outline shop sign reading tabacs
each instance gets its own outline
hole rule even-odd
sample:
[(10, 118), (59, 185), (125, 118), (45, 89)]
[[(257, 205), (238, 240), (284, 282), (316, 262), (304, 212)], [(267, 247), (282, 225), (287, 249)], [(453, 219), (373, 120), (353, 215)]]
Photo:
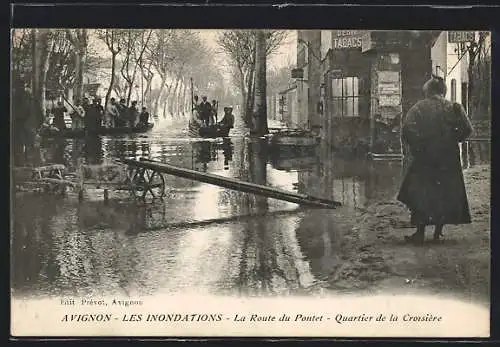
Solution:
[(364, 33), (362, 30), (332, 30), (332, 49), (334, 50), (357, 49), (361, 49), (362, 45), (362, 37)]

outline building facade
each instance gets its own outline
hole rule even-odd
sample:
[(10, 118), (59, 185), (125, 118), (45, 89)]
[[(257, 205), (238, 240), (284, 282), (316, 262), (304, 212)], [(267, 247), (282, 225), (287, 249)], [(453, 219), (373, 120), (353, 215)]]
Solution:
[[(466, 68), (467, 62), (457, 49), (450, 33), (441, 31), (375, 31), (353, 30), (304, 30), (297, 33), (297, 67), (295, 83), (296, 103), (290, 107), (297, 109), (298, 113), (294, 118), (298, 126), (319, 132), (324, 139), (331, 147), (364, 153), (369, 151), (377, 153), (400, 153), (399, 130), (401, 115), (407, 112), (410, 107), (423, 97), (422, 85), (434, 74), (444, 77), (448, 86), (448, 99), (466, 104), (467, 89)], [(468, 37), (461, 37), (462, 41)]]

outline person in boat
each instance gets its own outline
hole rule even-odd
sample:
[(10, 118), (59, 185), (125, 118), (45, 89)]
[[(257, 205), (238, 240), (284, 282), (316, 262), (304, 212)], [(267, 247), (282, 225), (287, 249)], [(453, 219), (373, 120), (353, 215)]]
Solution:
[(142, 110), (139, 116), (139, 122), (138, 126), (140, 127), (144, 127), (148, 125), (149, 121), (149, 116), (150, 118), (149, 112), (147, 112), (147, 108), (146, 107), (142, 107)]
[(199, 108), (200, 108), (200, 112), (202, 123), (205, 126), (209, 126), (210, 119), (212, 112), (212, 108), (211, 103), (207, 101), (207, 97), (203, 95)]
[(59, 130), (55, 125), (53, 119), (51, 123), (51, 117), (53, 117), (52, 111), (47, 108), (45, 111), (44, 117), (41, 125), (37, 133), (43, 132), (46, 131), (53, 131), (58, 132)]
[(212, 109), (210, 120), (210, 125), (216, 124), (217, 122), (217, 112), (218, 104), (216, 100), (212, 100), (212, 105), (211, 109)]
[(119, 116), (119, 114), (115, 98), (111, 98), (107, 106), (105, 118), (106, 118), (106, 127), (109, 128), (114, 128), (116, 124), (116, 121)]
[(90, 100), (86, 97), (85, 96), (82, 100), (82, 106), (86, 113), (87, 113), (91, 104), (90, 105)]
[(132, 101), (131, 105), (128, 110), (127, 118), (128, 122), (128, 127), (132, 128), (136, 126), (136, 124), (139, 112), (138, 111), (137, 105), (137, 101)]
[(64, 118), (66, 112), (67, 113), (68, 112), (67, 108), (64, 106), (62, 101), (58, 101), (56, 107), (51, 111), (54, 115), (53, 121), (53, 125), (60, 130), (65, 130), (66, 126)]
[(128, 108), (126, 104), (126, 100), (122, 98), (117, 105), (118, 112), (118, 116), (115, 120), (115, 126), (117, 127), (121, 127), (125, 126), (127, 122), (127, 118)]
[(198, 95), (194, 95), (193, 98), (193, 109), (197, 109), (199, 106), (199, 99)]
[(193, 106), (192, 113), (190, 121), (190, 124), (193, 126), (201, 126), (200, 106), (198, 95), (194, 95), (193, 98)]
[(85, 97), (83, 100), (82, 107), (84, 108), (85, 112), (84, 125), (84, 129), (88, 132), (93, 129), (93, 124), (95, 120), (94, 109), (89, 99)]
[(99, 104), (99, 99), (95, 98), (92, 103), (87, 109), (87, 114), (85, 118), (86, 122), (86, 127), (87, 133), (94, 135), (98, 133), (100, 127), (101, 119), (103, 111), (102, 105)]
[(104, 108), (102, 105), (102, 99), (99, 97), (97, 97), (95, 101), (95, 106), (97, 109), (98, 116), (97, 123), (97, 128), (100, 129), (104, 120), (104, 112), (105, 114)]
[(85, 109), (84, 109), (80, 100), (77, 100), (75, 103), (74, 109), (72, 113), (70, 115), (72, 119), (72, 129), (75, 130), (79, 130), (84, 128)]
[(220, 122), (218, 124), (217, 122), (217, 127), (221, 130), (227, 130), (228, 133), (234, 126), (234, 116), (232, 113), (233, 107), (231, 106), (227, 106), (229, 107), (224, 107), (224, 115)]

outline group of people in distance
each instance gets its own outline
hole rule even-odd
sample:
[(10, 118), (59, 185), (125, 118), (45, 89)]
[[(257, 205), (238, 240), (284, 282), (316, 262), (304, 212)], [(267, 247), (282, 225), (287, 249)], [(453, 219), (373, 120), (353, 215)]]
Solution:
[(193, 117), (191, 120), (191, 122), (201, 127), (217, 126), (219, 128), (225, 128), (229, 129), (233, 128), (234, 124), (234, 115), (232, 114), (233, 108), (230, 106), (224, 108), (224, 114), (222, 119), (218, 122), (218, 104), (217, 100), (213, 100), (211, 104), (208, 100), (206, 96), (202, 96), (202, 100), (200, 103), (198, 95), (194, 95), (193, 100)]
[(129, 128), (146, 126), (148, 124), (150, 115), (147, 111), (147, 108), (143, 106), (140, 112), (137, 106), (137, 101), (132, 101), (130, 106), (126, 106), (126, 99), (121, 99), (119, 103), (116, 102), (115, 98), (111, 98), (108, 104), (105, 114), (105, 126), (109, 128), (120, 127), (131, 127)]
[(70, 110), (65, 106), (62, 101), (58, 101), (56, 106), (50, 112), (53, 116), (53, 120), (51, 126), (56, 128), (61, 131), (67, 129), (64, 118), (68, 112), (71, 120), (71, 130), (85, 130), (90, 133), (96, 132), (102, 127), (110, 128), (121, 127), (139, 127), (148, 125), (150, 115), (144, 106), (140, 113), (137, 106), (137, 101), (132, 101), (131, 105), (127, 106), (125, 99), (121, 99), (118, 104), (115, 99), (111, 97), (105, 110), (102, 104), (102, 99), (98, 97), (94, 97), (91, 103), (89, 98), (83, 98), (83, 101), (77, 100), (74, 105), (70, 105)]

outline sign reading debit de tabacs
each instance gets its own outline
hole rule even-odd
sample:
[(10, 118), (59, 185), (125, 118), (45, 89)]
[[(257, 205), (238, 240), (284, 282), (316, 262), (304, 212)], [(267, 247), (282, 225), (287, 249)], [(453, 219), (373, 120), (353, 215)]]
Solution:
[(357, 49), (361, 49), (362, 45), (362, 37), (365, 31), (359, 30), (332, 30), (332, 49), (334, 50)]

